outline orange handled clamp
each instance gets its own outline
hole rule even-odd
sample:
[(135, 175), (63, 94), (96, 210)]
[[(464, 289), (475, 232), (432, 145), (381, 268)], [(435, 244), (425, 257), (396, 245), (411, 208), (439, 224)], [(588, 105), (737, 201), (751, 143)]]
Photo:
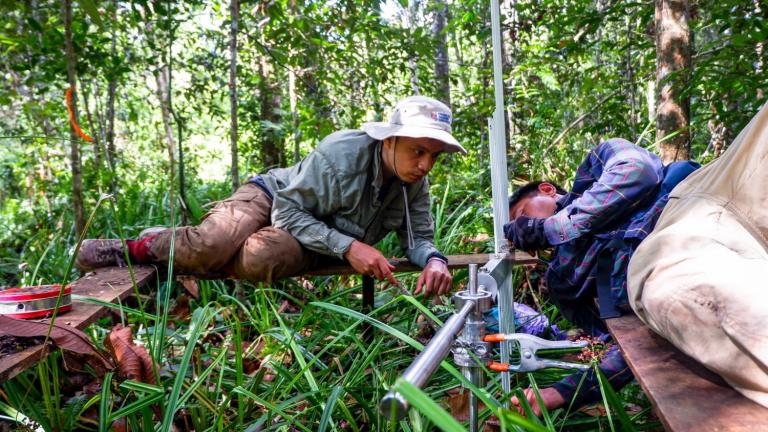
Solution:
[(494, 342), (513, 341), (517, 342), (518, 348), (520, 355), (520, 363), (516, 365), (508, 363), (492, 362), (487, 363), (487, 366), (490, 370), (498, 372), (527, 372), (547, 368), (556, 368), (585, 370), (591, 367), (587, 364), (582, 364), (550, 359), (540, 358), (536, 355), (537, 351), (541, 349), (579, 349), (587, 346), (588, 341), (552, 341), (536, 337), (528, 334), (520, 333), (513, 333), (511, 334), (492, 334), (484, 336), (483, 340), (486, 342)]

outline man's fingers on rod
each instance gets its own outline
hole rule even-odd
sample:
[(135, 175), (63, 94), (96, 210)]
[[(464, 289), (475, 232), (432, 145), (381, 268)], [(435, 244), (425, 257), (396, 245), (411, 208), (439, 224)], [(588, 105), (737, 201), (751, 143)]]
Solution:
[(370, 271), (369, 275), (373, 277), (378, 280), (382, 280), (383, 279), (383, 275), (381, 271), (378, 266), (374, 264), (371, 268)]
[(424, 282), (424, 275), (422, 272), (419, 277), (417, 283), (416, 288), (414, 292), (414, 295), (417, 295), (421, 293)]
[(391, 267), (389, 263), (385, 260), (379, 263), (378, 268), (381, 275), (381, 280), (386, 280), (395, 285), (399, 285), (399, 283), (392, 273)]
[(395, 278), (393, 273), (389, 272), (386, 276), (388, 281), (393, 285), (396, 286), (400, 286), (400, 285), (399, 281)]
[(428, 273), (425, 277), (424, 285), (425, 287), (425, 297), (428, 298), (435, 294), (435, 288), (436, 290), (434, 277), (430, 274)]
[(452, 286), (452, 282), (451, 278), (445, 278), (442, 285), (442, 290), (441, 294), (445, 295), (450, 293)]

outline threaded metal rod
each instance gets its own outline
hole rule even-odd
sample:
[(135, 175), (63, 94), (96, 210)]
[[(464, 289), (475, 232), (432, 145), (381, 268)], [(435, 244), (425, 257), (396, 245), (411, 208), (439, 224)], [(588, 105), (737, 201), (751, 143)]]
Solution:
[[(475, 306), (475, 301), (467, 301), (459, 311), (450, 317), (403, 374), (402, 379), (419, 388), (423, 387), (449, 352), (456, 336), (462, 329), (466, 318)], [(389, 391), (380, 402), (380, 410), (385, 418), (390, 419), (394, 409), (395, 419), (399, 420), (407, 414), (408, 408), (408, 402), (397, 392)]]

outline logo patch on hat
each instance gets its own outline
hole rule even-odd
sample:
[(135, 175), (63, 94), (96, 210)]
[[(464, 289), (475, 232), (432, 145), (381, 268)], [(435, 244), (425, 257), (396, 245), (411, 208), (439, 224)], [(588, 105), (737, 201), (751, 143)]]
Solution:
[(431, 114), (431, 118), (436, 121), (446, 123), (450, 125), (451, 123), (451, 115), (447, 113), (441, 112), (437, 112), (433, 111)]

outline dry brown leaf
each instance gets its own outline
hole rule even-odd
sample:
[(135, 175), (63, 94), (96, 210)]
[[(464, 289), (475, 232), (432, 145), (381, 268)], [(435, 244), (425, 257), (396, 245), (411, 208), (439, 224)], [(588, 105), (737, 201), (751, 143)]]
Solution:
[(112, 430), (115, 432), (127, 432), (128, 428), (127, 427), (126, 419), (125, 418), (121, 418), (114, 421), (113, 420), (112, 426)]
[[(249, 352), (253, 342), (247, 341), (242, 341), (242, 351), (244, 355), (243, 360), (243, 369), (245, 374), (252, 375), (261, 368), (262, 361), (258, 357), (265, 345), (265, 342), (262, 338), (251, 352)], [(233, 351), (233, 346), (229, 348)]]
[(169, 312), (169, 315), (173, 316), (176, 320), (183, 321), (191, 316), (191, 310), (188, 297), (182, 294), (176, 299), (176, 300), (174, 305)]
[(594, 417), (603, 417), (607, 415), (607, 412), (604, 405), (602, 403), (598, 403), (591, 406), (582, 407), (579, 411), (589, 416)]
[(105, 345), (112, 353), (117, 361), (118, 367), (121, 374), (127, 378), (142, 382), (153, 384), (155, 383), (152, 360), (147, 351), (143, 346), (138, 346), (133, 342), (131, 328), (118, 324), (113, 329), (105, 341)]
[[(59, 348), (77, 353), (96, 356), (103, 361), (107, 361), (102, 354), (91, 342), (88, 336), (82, 331), (64, 324), (54, 323), (50, 333), (50, 337)], [(48, 333), (50, 323), (17, 319), (0, 315), (0, 333), (6, 334), (18, 337), (45, 337)]]
[(197, 283), (197, 278), (190, 276), (178, 276), (177, 280), (181, 282), (183, 286), (190, 295), (197, 300), (199, 300), (199, 287)]
[[(464, 422), (469, 421), (469, 390), (465, 389), (458, 388), (447, 391), (447, 400), (449, 412), (457, 421)], [(485, 422), (483, 430), (485, 432), (494, 432), (499, 430), (498, 425), (498, 420), (494, 415)], [(478, 401), (478, 407), (481, 412), (486, 406), (480, 401)]]
[(84, 372), (88, 372), (97, 376), (103, 376), (108, 370), (112, 370), (114, 368), (114, 364), (106, 361), (107, 357), (103, 357), (91, 355), (81, 354), (65, 350), (62, 350), (62, 364), (69, 375)]

